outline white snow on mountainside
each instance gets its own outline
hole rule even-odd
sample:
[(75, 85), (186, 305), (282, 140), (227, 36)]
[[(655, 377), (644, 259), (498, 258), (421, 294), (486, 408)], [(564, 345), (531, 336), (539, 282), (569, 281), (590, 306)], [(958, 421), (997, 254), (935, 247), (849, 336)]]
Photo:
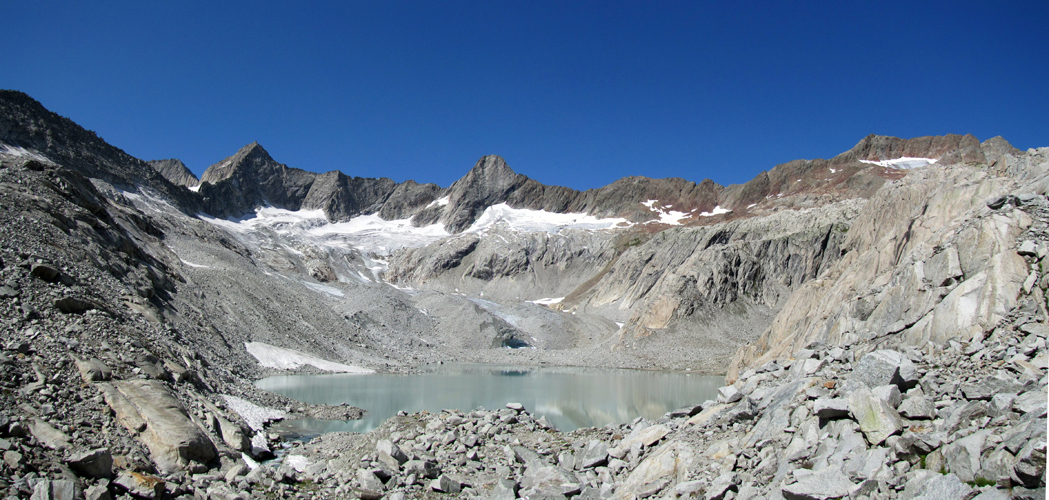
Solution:
[[(293, 236), (302, 241), (320, 247), (355, 248), (365, 253), (383, 256), (402, 248), (415, 248), (422, 247), (450, 235), (440, 223), (420, 227), (412, 226), (410, 219), (384, 220), (376, 214), (359, 216), (344, 222), (330, 223), (322, 210), (307, 210), (293, 211), (271, 207), (264, 207), (256, 210), (255, 214), (236, 219), (221, 219), (199, 214), (201, 219), (238, 234), (247, 235), (268, 229), (282, 236)], [(579, 213), (562, 214), (530, 209), (514, 209), (503, 203), (487, 208), (477, 221), (464, 232), (471, 233), (483, 233), (500, 224), (514, 231), (556, 233), (564, 229), (603, 230), (629, 227), (632, 223), (622, 218), (601, 218)]]
[(708, 217), (717, 215), (726, 214), (733, 211), (729, 209), (723, 208), (718, 205), (710, 212), (701, 212), (699, 215), (703, 217)]
[(340, 373), (365, 374), (376, 373), (372, 369), (342, 364), (321, 359), (314, 356), (290, 349), (286, 349), (260, 342), (245, 342), (245, 347), (249, 354), (256, 358), (261, 366), (283, 370), (296, 369), (304, 365), (312, 366), (321, 370)]
[(918, 168), (933, 164), (937, 162), (937, 159), (927, 158), (901, 157), (896, 159), (879, 161), (859, 160), (863, 163), (881, 166), (886, 168), (901, 169), (911, 169)]
[(601, 230), (624, 228), (628, 227), (632, 224), (624, 218), (600, 218), (580, 213), (570, 213), (566, 214), (527, 209), (515, 209), (505, 203), (501, 203), (487, 208), (474, 224), (469, 227), (465, 232), (470, 233), (482, 233), (497, 225), (502, 224), (506, 225), (509, 229), (521, 232), (545, 232), (554, 234), (566, 229)]
[(692, 213), (669, 210), (662, 206), (658, 207), (655, 206), (658, 200), (651, 199), (641, 203), (647, 208), (652, 211), (657, 213), (661, 218), (657, 221), (649, 221), (649, 223), (660, 223), (670, 225), (682, 225), (681, 220), (683, 219), (692, 217)]
[(236, 219), (220, 219), (201, 214), (199, 218), (235, 233), (244, 234), (269, 229), (283, 236), (294, 236), (307, 243), (322, 247), (356, 248), (365, 253), (388, 255), (399, 248), (415, 248), (424, 246), (449, 235), (440, 224), (421, 227), (414, 227), (408, 219), (385, 221), (376, 214), (359, 216), (345, 222), (330, 223), (322, 210), (307, 210), (293, 211), (270, 207), (256, 209), (255, 215)]

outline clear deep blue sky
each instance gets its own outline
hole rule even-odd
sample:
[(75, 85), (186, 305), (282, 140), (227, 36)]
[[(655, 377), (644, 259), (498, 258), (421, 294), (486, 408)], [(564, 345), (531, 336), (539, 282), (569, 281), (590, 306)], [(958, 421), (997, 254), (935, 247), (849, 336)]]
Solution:
[(502, 154), (513, 169), (543, 182), (583, 189), (601, 186), (627, 175), (714, 180), (722, 184), (745, 182), (762, 170), (793, 159), (829, 157), (846, 150), (869, 133), (906, 137), (970, 132), (982, 140), (1000, 134), (1022, 149), (1049, 144), (1049, 2), (540, 2), (321, 2), (52, 2), (9, 0), (2, 3), (0, 87), (23, 91), (140, 159), (180, 158), (197, 174), (251, 141), (259, 141), (278, 161), (311, 171), (343, 170), (346, 174), (451, 184), (485, 154)]

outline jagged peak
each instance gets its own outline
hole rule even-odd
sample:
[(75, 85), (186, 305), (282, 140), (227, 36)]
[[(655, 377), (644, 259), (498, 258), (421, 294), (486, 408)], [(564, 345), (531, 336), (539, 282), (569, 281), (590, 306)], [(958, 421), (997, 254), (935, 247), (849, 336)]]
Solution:
[(237, 157), (247, 157), (252, 156), (263, 157), (272, 160), (272, 158), (269, 154), (257, 141), (254, 141), (249, 144), (241, 148), (235, 155)]
[(208, 167), (202, 175), (200, 181), (203, 182), (214, 183), (220, 180), (231, 177), (235, 172), (244, 168), (251, 168), (252, 165), (259, 163), (276, 163), (266, 150), (255, 140), (241, 148), (233, 155)]
[(507, 164), (504, 158), (498, 155), (485, 155), (479, 159), (471, 170), (468, 175), (472, 174), (481, 175), (486, 177), (499, 176), (515, 176), (517, 175)]

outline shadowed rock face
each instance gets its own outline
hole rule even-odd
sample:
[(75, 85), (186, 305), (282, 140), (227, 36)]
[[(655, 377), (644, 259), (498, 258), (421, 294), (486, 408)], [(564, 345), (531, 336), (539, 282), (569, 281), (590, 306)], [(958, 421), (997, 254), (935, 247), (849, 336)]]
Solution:
[(260, 144), (252, 142), (234, 155), (208, 168), (201, 177), (201, 187), (199, 191), (203, 199), (206, 212), (217, 217), (238, 217), (253, 211), (256, 207), (269, 205), (294, 211), (300, 209), (318, 174), (288, 167), (273, 160)]
[(116, 186), (132, 190), (144, 188), (154, 191), (188, 213), (193, 213), (199, 209), (197, 199), (187, 190), (172, 183), (143, 160), (138, 159), (107, 143), (94, 132), (87, 130), (68, 119), (46, 109), (38, 102), (22, 92), (0, 89), (0, 108), (3, 112), (0, 116), (0, 150), (5, 145), (36, 151), (49, 161), (71, 168), (88, 177), (104, 180)]
[(165, 160), (155, 160), (149, 161), (150, 166), (156, 170), (163, 176), (174, 184), (187, 187), (194, 187), (198, 185), (199, 181), (193, 173), (178, 159), (167, 159)]

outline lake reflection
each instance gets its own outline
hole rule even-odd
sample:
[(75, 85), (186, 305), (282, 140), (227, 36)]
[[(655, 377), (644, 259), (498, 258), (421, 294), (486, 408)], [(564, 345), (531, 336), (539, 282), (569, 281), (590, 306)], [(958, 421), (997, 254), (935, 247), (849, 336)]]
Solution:
[(584, 427), (629, 422), (640, 416), (655, 419), (674, 409), (716, 398), (716, 389), (723, 384), (723, 377), (693, 375), (685, 373), (555, 367), (516, 367), (481, 365), (445, 365), (426, 373), (410, 375), (379, 374), (375, 375), (305, 375), (269, 377), (255, 384), (263, 389), (309, 403), (334, 405), (345, 403), (368, 410), (363, 420), (343, 422), (306, 419), (281, 423), (279, 431), (308, 435), (338, 431), (368, 432), (401, 410), (411, 412), (456, 409), (467, 411), (480, 407), (497, 410), (509, 402), (520, 402), (535, 416), (545, 415), (555, 427), (564, 431)]

